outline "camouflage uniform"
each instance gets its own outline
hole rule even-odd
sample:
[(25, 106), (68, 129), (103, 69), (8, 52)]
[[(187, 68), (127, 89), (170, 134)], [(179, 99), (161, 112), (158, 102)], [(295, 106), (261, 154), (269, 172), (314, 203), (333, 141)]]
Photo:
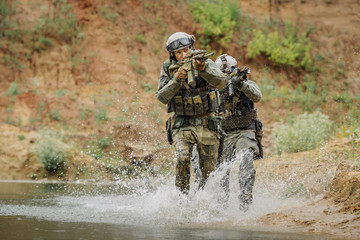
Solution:
[[(255, 170), (253, 164), (254, 159), (262, 157), (262, 153), (261, 138), (262, 134), (261, 127), (261, 123), (257, 118), (256, 109), (254, 109), (254, 102), (260, 101), (262, 94), (255, 82), (247, 79), (247, 80), (236, 82), (234, 88), (234, 96), (229, 96), (229, 82), (225, 88), (221, 90), (221, 94), (222, 104), (220, 108), (225, 116), (222, 122), (222, 127), (226, 134), (222, 155), (220, 160), (220, 164), (225, 162), (232, 161), (236, 158), (240, 158), (239, 177), (240, 191), (239, 195), (240, 205), (240, 209), (246, 211), (251, 203), (252, 201), (252, 191), (255, 179)], [(221, 179), (221, 184), (224, 190), (222, 200), (227, 205), (230, 192), (229, 185), (229, 179), (230, 169), (227, 169), (225, 176)], [(258, 137), (255, 133), (259, 133)], [(219, 166), (224, 166), (224, 164)]]
[[(206, 66), (204, 70), (199, 72), (199, 76), (195, 78), (196, 85), (193, 87), (176, 80), (175, 75), (169, 74), (169, 67), (177, 61), (170, 59), (163, 63), (159, 80), (158, 91), (155, 93), (158, 100), (167, 105), (167, 113), (174, 112), (176, 113), (169, 119), (167, 124), (171, 132), (175, 148), (177, 161), (176, 168), (176, 187), (185, 193), (188, 193), (190, 186), (190, 159), (194, 145), (196, 144), (199, 157), (200, 169), (204, 177), (200, 186), (204, 186), (206, 180), (211, 172), (215, 170), (218, 153), (220, 134), (220, 119), (214, 115), (219, 105), (219, 94), (216, 94), (217, 88), (222, 88), (226, 85), (227, 78), (226, 74), (222, 73), (212, 60), (208, 59), (205, 62)], [(200, 103), (194, 104), (200, 100), (201, 99)]]

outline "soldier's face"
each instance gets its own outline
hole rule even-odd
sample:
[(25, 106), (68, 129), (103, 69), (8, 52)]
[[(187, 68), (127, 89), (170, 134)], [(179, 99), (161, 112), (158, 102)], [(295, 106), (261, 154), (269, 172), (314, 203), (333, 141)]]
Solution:
[(177, 61), (181, 61), (186, 55), (188, 52), (190, 48), (191, 47), (187, 47), (187, 48), (182, 49), (175, 51), (174, 50), (174, 54), (175, 56)]

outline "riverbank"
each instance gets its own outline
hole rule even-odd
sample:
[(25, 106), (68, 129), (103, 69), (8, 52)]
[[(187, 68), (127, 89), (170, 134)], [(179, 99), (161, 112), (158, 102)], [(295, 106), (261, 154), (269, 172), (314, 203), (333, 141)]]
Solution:
[[(279, 206), (271, 211), (265, 209), (257, 215), (253, 223), (272, 228), (282, 228), (297, 232), (328, 234), (344, 238), (355, 239), (360, 233), (360, 175), (359, 160), (350, 158), (357, 155), (352, 147), (350, 139), (345, 138), (331, 141), (326, 145), (311, 151), (269, 156), (255, 162), (256, 172), (255, 197), (260, 198), (275, 195), (277, 199), (285, 200)], [(66, 182), (85, 185), (90, 183), (109, 184), (130, 181), (130, 179), (124, 180), (115, 179), (99, 163), (89, 156), (79, 154), (75, 154), (77, 161), (68, 165), (67, 175), (63, 177), (56, 175), (47, 174), (43, 166), (37, 159), (33, 147), (36, 137), (35, 132), (27, 131), (11, 126), (6, 131), (3, 124), (0, 136), (0, 152), (2, 156), (0, 160), (1, 178), (10, 182), (14, 180), (30, 182), (47, 183), (57, 183)], [(88, 172), (86, 176), (77, 174), (78, 167), (87, 165)], [(268, 191), (268, 195), (257, 194), (263, 191)], [(24, 140), (16, 140), (19, 136), (24, 136)], [(258, 199), (257, 201), (268, 201), (265, 199)], [(10, 141), (12, 145), (5, 145)], [(254, 205), (260, 206), (261, 202)], [(37, 174), (35, 179), (33, 174)]]
[(311, 232), (328, 234), (345, 238), (356, 239), (360, 234), (360, 170), (359, 159), (349, 159), (344, 155), (352, 156), (351, 142), (346, 138), (333, 141), (313, 151), (281, 155), (255, 162), (257, 173), (257, 184), (261, 185), (267, 182), (274, 182), (274, 178), (279, 185), (283, 184), (282, 191), (282, 198), (294, 198), (299, 197), (295, 204), (288, 205), (281, 207), (275, 211), (259, 217), (259, 223), (272, 226), (285, 227), (289, 229), (298, 230), (304, 232)]

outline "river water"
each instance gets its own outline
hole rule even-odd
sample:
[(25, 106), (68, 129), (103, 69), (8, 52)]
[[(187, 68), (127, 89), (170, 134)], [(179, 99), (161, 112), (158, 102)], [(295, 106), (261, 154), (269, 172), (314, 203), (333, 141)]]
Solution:
[(255, 193), (253, 206), (248, 212), (244, 213), (237, 210), (236, 197), (231, 196), (229, 207), (224, 210), (220, 207), (213, 192), (216, 186), (210, 180), (205, 189), (201, 191), (192, 191), (188, 196), (184, 196), (175, 189), (173, 176), (162, 179), (152, 179), (146, 178), (129, 181), (105, 182), (80, 182), (66, 183), (52, 182), (0, 181), (0, 239), (287, 239), (291, 240), (304, 239), (335, 239), (328, 236), (304, 234), (300, 231), (296, 233), (265, 228), (256, 224), (255, 217), (271, 212), (284, 203), (271, 192), (266, 193), (262, 190)]

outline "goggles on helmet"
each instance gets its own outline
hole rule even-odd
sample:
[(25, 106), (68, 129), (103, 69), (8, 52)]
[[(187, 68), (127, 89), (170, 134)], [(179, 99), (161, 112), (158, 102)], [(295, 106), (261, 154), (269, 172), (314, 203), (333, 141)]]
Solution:
[(172, 42), (166, 47), (167, 51), (173, 51), (181, 49), (186, 47), (192, 45), (194, 41), (190, 38), (181, 38)]

